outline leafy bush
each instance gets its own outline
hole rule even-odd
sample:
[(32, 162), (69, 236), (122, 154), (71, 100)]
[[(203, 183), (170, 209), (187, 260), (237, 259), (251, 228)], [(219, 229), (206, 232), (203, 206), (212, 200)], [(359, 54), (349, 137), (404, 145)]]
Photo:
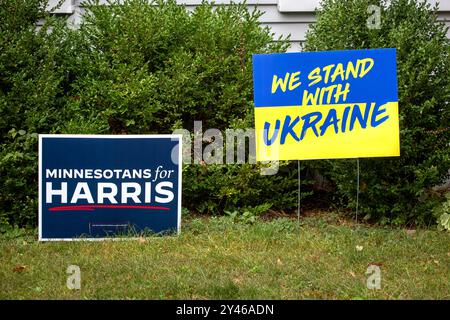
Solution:
[[(204, 128), (244, 128), (253, 127), (251, 54), (256, 53), (281, 52), (288, 46), (284, 39), (274, 42), (271, 31), (258, 25), (259, 11), (249, 12), (245, 4), (216, 7), (204, 2), (192, 12), (172, 1), (124, 0), (122, 4), (100, 5), (96, 0), (85, 3), (88, 9), (78, 29), (69, 28), (63, 18), (51, 16), (45, 12), (46, 0), (0, 0), (0, 185), (0, 225), (35, 225), (37, 213), (37, 133), (110, 133), (119, 134), (170, 133), (175, 129), (183, 128), (192, 131), (194, 120), (201, 120)], [(446, 30), (427, 6), (408, 0), (394, 0), (389, 7), (380, 1), (358, 0), (326, 0), (318, 14), (318, 22), (308, 34), (305, 49), (310, 51), (377, 47), (396, 47), (398, 51), (399, 94), (400, 98), (401, 157), (390, 159), (361, 159), (361, 211), (373, 219), (394, 223), (433, 221), (432, 208), (439, 202), (429, 189), (445, 178), (450, 162), (448, 143), (450, 137), (449, 84), (450, 80), (449, 43), (445, 35)], [(282, 162), (279, 175), (260, 177), (260, 165), (188, 165), (183, 168), (183, 202), (186, 207), (203, 213), (244, 212), (250, 218), (260, 213), (261, 208), (286, 209), (295, 207), (297, 198), (295, 163)], [(345, 206), (354, 206), (354, 161), (335, 161), (309, 162), (306, 171), (319, 170), (337, 186), (336, 198)], [(367, 29), (366, 22), (368, 17), (367, 6), (374, 3), (381, 6), (381, 29)], [(43, 20), (43, 25), (36, 30), (36, 20)]]
[[(91, 76), (82, 78), (76, 95), (80, 97), (81, 109), (94, 109), (110, 123), (110, 132), (139, 133), (169, 133), (173, 130), (183, 128), (193, 131), (194, 121), (202, 121), (203, 128), (216, 128), (222, 130), (233, 127), (237, 121), (243, 129), (253, 127), (252, 73), (251, 58), (253, 53), (284, 51), (288, 47), (285, 41), (273, 42), (273, 36), (267, 28), (262, 28), (257, 20), (261, 14), (257, 11), (249, 12), (245, 4), (214, 7), (206, 2), (196, 8), (191, 14), (173, 1), (158, 1), (159, 6), (149, 5), (142, 1), (126, 1), (122, 6), (100, 6), (91, 1), (90, 12), (85, 18), (80, 30), (95, 53), (101, 52), (101, 63), (95, 62), (88, 70), (97, 69)], [(186, 166), (183, 172), (183, 202), (186, 207), (199, 212), (216, 214), (226, 209), (256, 206), (263, 202), (279, 208), (296, 206), (296, 177), (287, 169), (283, 174), (272, 177), (260, 177), (258, 165), (193, 165)], [(92, 51), (84, 52), (90, 58)]]
[[(241, 164), (213, 165), (191, 165), (186, 167), (183, 173), (184, 184), (183, 189), (183, 199), (189, 208), (202, 213), (220, 214), (223, 210), (234, 211), (252, 211), (262, 205), (274, 209), (288, 210), (296, 207), (298, 198), (297, 185), (297, 169), (288, 162), (282, 162), (276, 175), (268, 176), (260, 175), (261, 165)], [(311, 195), (311, 191), (304, 187), (302, 194), (303, 198)], [(304, 180), (302, 184), (309, 185), (310, 181)]]
[(38, 211), (37, 192), (38, 179), (36, 174), (38, 165), (37, 148), (37, 133), (30, 134), (22, 130), (17, 131), (13, 128), (9, 133), (9, 137), (4, 137), (5, 141), (0, 152), (0, 171), (2, 183), (2, 190), (0, 198), (2, 205), (2, 211), (0, 211), (0, 227), (10, 224), (19, 223), (22, 225), (26, 225), (35, 223)]
[[(61, 89), (60, 85), (63, 74), (55, 65), (58, 48), (57, 30), (63, 27), (57, 19), (50, 18), (45, 11), (45, 2), (37, 0), (1, 0), (0, 5), (0, 142), (0, 179), (2, 191), (0, 193), (0, 226), (11, 224), (35, 224), (37, 215), (37, 132), (50, 132), (52, 128), (61, 123), (65, 116), (64, 112), (59, 112)], [(36, 32), (36, 23), (37, 19), (47, 19), (44, 25)], [(48, 33), (50, 27), (54, 28), (55, 34)]]
[[(233, 120), (244, 118), (252, 109), (252, 84), (251, 53), (279, 51), (287, 46), (284, 42), (273, 43), (271, 32), (260, 27), (258, 20), (260, 13), (248, 11), (245, 5), (220, 6), (216, 9), (206, 2), (191, 13), (174, 1), (158, 1), (153, 5), (147, 1), (129, 0), (120, 5), (101, 6), (95, 1), (88, 2), (89, 11), (80, 27), (80, 33), (88, 45), (77, 51), (78, 58), (88, 64), (83, 67), (78, 65), (72, 70), (77, 76), (74, 86), (76, 94), (79, 98), (80, 109), (96, 109), (111, 131), (129, 133), (169, 132), (177, 128), (192, 128), (194, 120), (203, 121), (203, 127), (226, 129)], [(80, 74), (80, 68), (87, 70)]]
[(450, 231), (450, 193), (446, 193), (446, 201), (441, 204), (434, 209), (434, 211), (433, 211), (438, 223), (438, 228), (442, 230), (445, 230)]
[[(432, 208), (438, 200), (430, 191), (432, 187), (440, 183), (447, 177), (450, 166), (450, 105), (450, 44), (446, 36), (447, 29), (443, 23), (437, 21), (437, 15), (427, 3), (410, 0), (392, 0), (389, 5), (385, 1), (369, 0), (322, 0), (322, 8), (317, 13), (317, 23), (311, 27), (307, 35), (305, 50), (311, 51), (392, 47), (397, 48), (401, 157), (388, 159), (361, 159), (361, 181), (360, 210), (369, 218), (386, 223), (404, 224), (414, 220), (420, 223), (428, 223), (433, 220)], [(354, 207), (356, 199), (355, 185), (356, 175), (355, 160), (334, 160), (311, 163), (311, 165), (327, 176), (336, 185), (338, 201), (350, 207)], [(367, 27), (367, 22), (372, 12), (367, 8), (373, 3), (381, 8), (381, 29), (372, 29)]]
[[(119, 134), (170, 133), (175, 129), (184, 128), (192, 131), (194, 120), (202, 120), (204, 128), (226, 129), (239, 121), (241, 128), (253, 127), (251, 54), (255, 53), (284, 51), (288, 44), (282, 38), (275, 43), (269, 29), (259, 26), (259, 11), (249, 12), (245, 4), (214, 7), (206, 2), (196, 8), (192, 13), (172, 0), (151, 2), (140, 0), (126, 0), (119, 4), (102, 5), (97, 1), (88, 1), (85, 5), (88, 9), (78, 29), (69, 28), (64, 19), (50, 16), (44, 9), (47, 4), (42, 0), (1, 0), (0, 6), (0, 114), (1, 151), (0, 156), (0, 182), (2, 189), (0, 196), (0, 225), (35, 225), (37, 221), (37, 133), (108, 133)], [(184, 168), (183, 205), (197, 211), (208, 213), (220, 213), (223, 209), (234, 210), (267, 207), (287, 209), (296, 205), (296, 168), (284, 162), (280, 174), (270, 177), (259, 176), (260, 165), (189, 165)], [(43, 26), (36, 30), (37, 19), (44, 21)]]

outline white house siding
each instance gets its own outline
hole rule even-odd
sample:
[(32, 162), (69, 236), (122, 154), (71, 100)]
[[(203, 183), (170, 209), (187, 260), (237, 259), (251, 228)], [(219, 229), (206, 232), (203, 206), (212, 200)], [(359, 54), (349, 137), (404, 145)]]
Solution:
[[(309, 25), (315, 21), (314, 12), (314, 8), (318, 6), (320, 0), (247, 0), (248, 7), (252, 9), (256, 6), (264, 13), (260, 19), (261, 23), (270, 27), (276, 39), (280, 36), (285, 36), (290, 35), (291, 45), (289, 51), (298, 51), (300, 47), (300, 43), (305, 40), (305, 35)], [(85, 9), (84, 4), (87, 0), (65, 0), (60, 9), (55, 12), (57, 14), (62, 14), (70, 16), (70, 21), (75, 25), (79, 24), (81, 16)], [(450, 28), (450, 0), (440, 0), (439, 20), (444, 21)], [(177, 0), (178, 3), (186, 5), (188, 9), (192, 10), (201, 3), (201, 0)], [(231, 0), (217, 0), (213, 2), (217, 5), (226, 5), (230, 4)], [(50, 0), (49, 6), (52, 7), (59, 1), (57, 0)], [(431, 4), (435, 4), (437, 0), (428, 0)], [(107, 0), (101, 0), (102, 3), (107, 3)], [(447, 36), (450, 38), (450, 29)], [(236, 0), (233, 2), (240, 2), (242, 1)]]

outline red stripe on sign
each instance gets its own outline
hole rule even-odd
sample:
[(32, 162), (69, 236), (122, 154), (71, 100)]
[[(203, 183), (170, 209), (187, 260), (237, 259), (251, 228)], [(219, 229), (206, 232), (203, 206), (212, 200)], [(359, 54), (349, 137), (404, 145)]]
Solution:
[(171, 209), (167, 207), (157, 206), (134, 205), (73, 205), (71, 206), (63, 206), (53, 207), (49, 208), (49, 211), (93, 211), (93, 210), (98, 208), (115, 209), (135, 209), (156, 210), (160, 210), (167, 211)]

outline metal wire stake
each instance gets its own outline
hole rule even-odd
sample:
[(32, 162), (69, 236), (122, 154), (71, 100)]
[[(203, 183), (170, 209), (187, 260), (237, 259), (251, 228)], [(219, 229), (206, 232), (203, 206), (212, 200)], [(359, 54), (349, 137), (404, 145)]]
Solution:
[(296, 161), (298, 162), (298, 202), (297, 215), (298, 225), (300, 228), (300, 218), (301, 200), (301, 176), (300, 171), (301, 167), (300, 164), (300, 160)]
[(356, 188), (357, 193), (356, 198), (356, 222), (358, 222), (358, 216), (359, 200), (359, 196), (360, 178), (360, 167), (359, 158), (356, 159), (357, 165), (357, 184)]

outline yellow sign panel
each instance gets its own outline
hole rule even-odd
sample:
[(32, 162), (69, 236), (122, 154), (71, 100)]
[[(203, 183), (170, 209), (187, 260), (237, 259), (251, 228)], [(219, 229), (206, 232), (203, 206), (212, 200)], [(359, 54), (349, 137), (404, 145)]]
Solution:
[(363, 104), (351, 105), (342, 104), (338, 105), (306, 106), (270, 107), (256, 108), (255, 113), (257, 148), (258, 161), (273, 160), (343, 158), (396, 156), (400, 155), (398, 116), (398, 102), (391, 102), (381, 106)]

